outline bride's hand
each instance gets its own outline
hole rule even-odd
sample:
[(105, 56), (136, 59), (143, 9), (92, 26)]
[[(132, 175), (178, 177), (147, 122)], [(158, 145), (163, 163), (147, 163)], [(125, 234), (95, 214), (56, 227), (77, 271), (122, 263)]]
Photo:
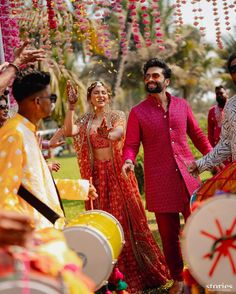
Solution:
[(109, 128), (107, 125), (106, 119), (104, 117), (103, 119), (100, 126), (97, 128), (97, 132), (100, 136), (104, 138), (109, 139), (109, 132), (114, 128)]
[(71, 82), (72, 81), (68, 80), (66, 85), (67, 97), (68, 102), (70, 110), (74, 110), (76, 104), (78, 100), (78, 87), (74, 87)]

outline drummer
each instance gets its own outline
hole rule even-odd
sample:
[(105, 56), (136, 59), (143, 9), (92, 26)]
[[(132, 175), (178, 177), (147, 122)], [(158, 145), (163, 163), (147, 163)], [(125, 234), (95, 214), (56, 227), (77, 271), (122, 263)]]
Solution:
[[(1, 213), (0, 222), (0, 241), (1, 246), (13, 245), (30, 246), (33, 239), (32, 228), (48, 230), (48, 227), (54, 226), (48, 220), (35, 209), (18, 196), (18, 190), (21, 184), (35, 196), (52, 209), (64, 219), (64, 214), (60, 205), (60, 201), (55, 188), (51, 174), (40, 150), (36, 135), (37, 124), (41, 118), (47, 117), (51, 114), (52, 106), (50, 83), (50, 75), (44, 72), (32, 70), (25, 70), (18, 75), (15, 80), (13, 86), (13, 94), (19, 105), (19, 111), (14, 117), (8, 120), (0, 130), (0, 189), (1, 193), (0, 204), (0, 211), (9, 210)], [(65, 280), (70, 281), (69, 284), (70, 289), (79, 294), (85, 294), (92, 293), (87, 286), (82, 280), (82, 276), (78, 266), (79, 262), (72, 253), (75, 264), (65, 259), (64, 262), (61, 262), (62, 256), (59, 248), (55, 248), (56, 256), (51, 257), (59, 267), (55, 268), (58, 272), (65, 269)], [(89, 187), (89, 182), (85, 181), (80, 191), (84, 198), (91, 191), (92, 197), (96, 197), (96, 193), (94, 189)], [(86, 290), (76, 292), (79, 283)], [(61, 236), (65, 249), (67, 245)], [(71, 273), (77, 277), (73, 280)], [(57, 234), (62, 234), (62, 233), (56, 230)], [(49, 236), (49, 230), (45, 235)], [(43, 239), (41, 245), (46, 242)]]
[[(42, 71), (27, 69), (18, 74), (14, 81), (12, 89), (14, 97), (19, 106), (19, 111), (14, 117), (8, 120), (0, 130), (0, 189), (1, 193), (0, 204), (0, 208), (18, 211), (33, 218), (37, 229), (54, 226), (46, 217), (42, 215), (34, 208), (23, 200), (18, 194), (18, 190), (21, 184), (26, 190), (30, 191), (33, 195), (50, 208), (63, 220), (64, 216), (60, 197), (57, 193), (52, 176), (42, 155), (36, 136), (37, 125), (42, 118), (50, 117), (52, 110), (52, 103), (54, 102), (50, 86), (50, 74)], [(90, 191), (92, 198), (97, 196), (95, 189), (89, 185), (88, 181), (81, 181), (80, 194), (84, 200)], [(63, 221), (59, 227), (63, 228)]]

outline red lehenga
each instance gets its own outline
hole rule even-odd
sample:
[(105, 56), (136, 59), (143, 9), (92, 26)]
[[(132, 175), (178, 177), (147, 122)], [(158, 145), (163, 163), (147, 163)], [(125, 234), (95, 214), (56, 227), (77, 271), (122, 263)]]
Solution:
[[(136, 294), (147, 288), (154, 288), (166, 284), (169, 275), (165, 260), (149, 229), (144, 209), (141, 200), (136, 179), (132, 173), (127, 180), (121, 175), (123, 139), (118, 141), (109, 141), (100, 137), (97, 133), (91, 132), (91, 126), (93, 118), (93, 114), (87, 113), (75, 123), (79, 126), (79, 133), (74, 138), (74, 144), (82, 178), (89, 179), (92, 175), (94, 187), (96, 187), (99, 197), (94, 203), (94, 208), (103, 210), (109, 212), (117, 218), (123, 227), (126, 242), (122, 252), (118, 260), (118, 267), (123, 273), (128, 284), (128, 292)], [(92, 148), (103, 148), (110, 146), (114, 154), (112, 160), (106, 161), (100, 161), (93, 158)], [(107, 120), (110, 126), (115, 127), (118, 125), (125, 125), (125, 116), (123, 112), (119, 111), (112, 111), (107, 115)], [(90, 209), (88, 201), (85, 209)]]

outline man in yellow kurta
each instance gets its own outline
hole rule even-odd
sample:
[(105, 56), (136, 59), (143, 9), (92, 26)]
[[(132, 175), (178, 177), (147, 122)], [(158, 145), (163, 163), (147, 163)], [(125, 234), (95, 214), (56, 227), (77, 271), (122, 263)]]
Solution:
[[(35, 227), (39, 229), (52, 226), (50, 222), (35, 209), (18, 196), (18, 190), (21, 184), (29, 191), (63, 218), (64, 216), (53, 181), (52, 176), (44, 159), (41, 152), (36, 135), (36, 130), (39, 120), (50, 116), (52, 111), (52, 98), (50, 86), (50, 75), (44, 72), (43, 71), (23, 71), (15, 80), (13, 84), (13, 94), (19, 106), (19, 110), (17, 114), (6, 123), (0, 130), (0, 208), (18, 211), (30, 215), (35, 221)], [(80, 196), (85, 199), (89, 189), (89, 185), (88, 181), (83, 181), (80, 191)]]

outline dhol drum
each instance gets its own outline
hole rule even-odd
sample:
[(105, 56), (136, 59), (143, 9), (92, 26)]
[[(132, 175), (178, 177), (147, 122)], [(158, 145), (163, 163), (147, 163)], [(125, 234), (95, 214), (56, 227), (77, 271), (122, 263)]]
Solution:
[(183, 254), (189, 267), (190, 272), (200, 285), (211, 291), (224, 291), (236, 293), (236, 199), (235, 195), (229, 194), (216, 196), (207, 200), (198, 208), (194, 211), (187, 221), (183, 233)]
[(190, 201), (190, 209), (192, 209), (197, 199), (196, 200), (197, 193), (199, 188), (195, 190), (191, 196)]
[(79, 214), (79, 216), (68, 224), (64, 230), (64, 234), (68, 244), (79, 256), (83, 261), (83, 272), (94, 281), (96, 285), (96, 290), (97, 290), (107, 283), (107, 280), (111, 274), (118, 257), (123, 247), (124, 242), (124, 233), (120, 224), (116, 218), (107, 212), (100, 210), (92, 210)]
[(18, 259), (14, 259), (13, 256), (1, 251), (0, 254), (0, 294), (62, 294), (68, 294), (67, 288), (65, 286), (61, 278), (55, 278), (30, 269), (26, 269), (24, 263)]

